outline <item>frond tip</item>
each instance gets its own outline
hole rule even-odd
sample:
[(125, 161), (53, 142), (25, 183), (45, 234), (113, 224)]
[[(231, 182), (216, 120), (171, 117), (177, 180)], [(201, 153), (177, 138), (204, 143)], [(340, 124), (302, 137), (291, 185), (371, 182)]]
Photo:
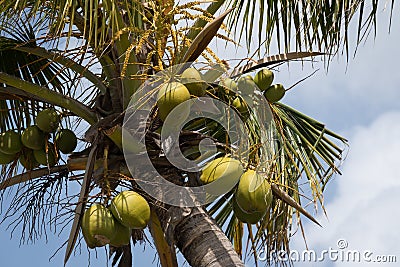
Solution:
[[(320, 51), (324, 51), (328, 54), (333, 55), (337, 53), (342, 45), (348, 57), (349, 53), (349, 43), (350, 21), (358, 16), (358, 24), (356, 29), (357, 37), (357, 45), (368, 36), (371, 30), (376, 31), (376, 20), (378, 1), (376, 0), (367, 1), (363, 0), (340, 1), (302, 1), (298, 0), (290, 1), (280, 1), (276, 0), (270, 1), (230, 0), (227, 5), (236, 7), (235, 11), (229, 16), (228, 21), (229, 28), (235, 29), (235, 35), (246, 40), (249, 48), (255, 38), (259, 44), (265, 43), (268, 53), (271, 46), (277, 44), (278, 50), (284, 52), (292, 50), (301, 51), (311, 51), (316, 49)], [(393, 2), (389, 10), (392, 12), (394, 7)], [(257, 32), (257, 40), (254, 36), (254, 32)], [(389, 19), (391, 23), (391, 15)]]

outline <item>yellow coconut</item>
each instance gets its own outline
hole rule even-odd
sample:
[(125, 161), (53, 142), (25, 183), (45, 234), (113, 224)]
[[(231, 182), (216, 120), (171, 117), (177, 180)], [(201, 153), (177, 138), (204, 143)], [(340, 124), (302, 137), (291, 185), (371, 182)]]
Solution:
[(238, 205), (236, 201), (235, 196), (232, 200), (232, 205), (233, 211), (238, 220), (239, 220), (242, 222), (247, 223), (254, 224), (258, 222), (262, 219), (266, 212), (255, 212), (249, 213), (241, 209)]
[(21, 136), (19, 133), (12, 131), (7, 131), (5, 132), (0, 134), (0, 152), (4, 153), (5, 154), (14, 155), (19, 152), (22, 149)]
[(238, 87), (239, 91), (245, 95), (252, 95), (257, 86), (254, 82), (253, 78), (249, 75), (246, 75), (238, 79)]
[[(187, 88), (183, 84), (176, 82), (169, 82), (171, 83), (166, 83), (162, 85), (159, 91), (158, 96), (157, 105), (159, 109), (159, 114), (160, 118), (164, 121), (170, 112), (177, 106), (185, 101), (190, 99), (190, 94)], [(189, 114), (190, 110), (188, 108), (187, 113), (185, 119)]]
[(206, 83), (203, 81), (201, 73), (196, 69), (194, 68), (187, 68), (181, 75), (181, 82), (186, 86), (192, 96), (193, 95), (200, 97), (205, 95), (206, 90)]
[(114, 223), (115, 227), (115, 236), (112, 238), (111, 239), (109, 244), (115, 247), (120, 247), (126, 245), (127, 245), (130, 243), (131, 233), (131, 229), (122, 225), (116, 218)]
[(276, 102), (280, 100), (284, 97), (285, 93), (285, 89), (282, 84), (277, 84), (270, 86), (264, 93), (264, 95), (269, 102)]
[(237, 182), (243, 172), (243, 168), (241, 162), (235, 159), (225, 156), (227, 157), (222, 157), (215, 159), (207, 164), (202, 170), (200, 177), (200, 181), (204, 184), (207, 184), (213, 182), (218, 179), (228, 179), (231, 181)]
[(266, 212), (270, 205), (272, 201), (272, 194), (270, 185), (268, 181), (263, 177), (259, 175), (253, 170), (247, 170), (240, 178), (240, 179), (236, 194), (236, 199), (237, 203), (241, 209), (249, 213), (260, 212)]
[(149, 221), (150, 217), (150, 207), (147, 201), (139, 194), (133, 191), (123, 191), (114, 198), (111, 203), (110, 209), (115, 218), (123, 225), (130, 228), (135, 229), (144, 229), (147, 225)]
[(255, 75), (254, 80), (255, 84), (258, 86), (261, 91), (264, 91), (271, 86), (272, 83), (274, 78), (274, 73), (268, 69), (267, 70), (266, 68), (261, 70)]
[(55, 137), (57, 147), (62, 153), (67, 154), (72, 153), (76, 147), (77, 145), (77, 138), (74, 132), (68, 129), (62, 129), (57, 133), (56, 138)]
[(116, 233), (115, 220), (113, 216), (110, 211), (106, 207), (101, 204), (94, 204), (86, 210), (82, 218), (81, 225), (82, 233), (85, 240), (89, 248), (101, 247), (109, 243), (115, 237)]
[(58, 127), (60, 122), (60, 117), (56, 110), (52, 109), (45, 109), (38, 113), (38, 114), (35, 121), (37, 126), (39, 127), (39, 129), (46, 133), (50, 133), (55, 131)]
[(23, 132), (21, 138), (22, 144), (26, 147), (35, 150), (43, 149), (45, 144), (45, 134), (35, 125), (26, 128)]

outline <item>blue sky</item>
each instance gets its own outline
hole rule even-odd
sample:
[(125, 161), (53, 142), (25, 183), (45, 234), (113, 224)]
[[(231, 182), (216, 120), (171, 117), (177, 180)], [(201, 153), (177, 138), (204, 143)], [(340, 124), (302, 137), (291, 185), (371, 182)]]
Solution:
[[(320, 228), (304, 220), (308, 246), (318, 251), (330, 248), (337, 248), (338, 239), (346, 239), (349, 249), (362, 251), (369, 250), (375, 255), (396, 255), (400, 262), (400, 234), (397, 221), (398, 203), (400, 199), (400, 176), (398, 172), (400, 144), (400, 76), (398, 71), (400, 34), (394, 19), (392, 33), (388, 36), (386, 19), (388, 12), (384, 11), (379, 21), (378, 35), (375, 41), (371, 38), (366, 44), (361, 45), (355, 58), (351, 58), (347, 65), (344, 55), (334, 59), (327, 74), (321, 61), (313, 66), (320, 69), (317, 74), (300, 84), (286, 95), (282, 101), (325, 123), (327, 127), (349, 138), (350, 150), (342, 169), (343, 175), (334, 177), (325, 194), (325, 203), (329, 220), (320, 211), (315, 215), (324, 227)], [(10, 231), (5, 231), (5, 225), (0, 225), (0, 246), (1, 266), (25, 266), (29, 264), (35, 266), (62, 266), (64, 249), (57, 254), (53, 260), (49, 262), (49, 258), (67, 238), (69, 228), (59, 236), (48, 235), (48, 243), (43, 239), (32, 245), (19, 245), (18, 234), (10, 241)], [(310, 74), (312, 70), (306, 62), (303, 69), (301, 63), (292, 63), (289, 68), (283, 65), (276, 74), (276, 81), (289, 85)], [(154, 250), (148, 245), (135, 247), (135, 266), (156, 266), (154, 259)], [(364, 264), (325, 261), (319, 263), (299, 262), (294, 266), (350, 266)], [(82, 255), (73, 256), (67, 266), (88, 266), (86, 247), (82, 249)], [(99, 249), (97, 260), (95, 253), (91, 253), (91, 266), (105, 266), (106, 256), (103, 250)], [(305, 248), (301, 234), (297, 233), (292, 240), (292, 248), (301, 251)], [(217, 55), (226, 55), (227, 51), (220, 45), (217, 51)], [(394, 266), (397, 264), (385, 264), (369, 263), (368, 266)]]

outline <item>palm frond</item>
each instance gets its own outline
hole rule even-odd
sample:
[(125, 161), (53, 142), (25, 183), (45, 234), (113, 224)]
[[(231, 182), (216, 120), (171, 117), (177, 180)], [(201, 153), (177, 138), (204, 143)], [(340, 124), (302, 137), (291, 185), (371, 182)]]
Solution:
[[(279, 198), (274, 198), (269, 217), (260, 222), (254, 241), (254, 246), (262, 246), (266, 248), (268, 252), (289, 249), (289, 231), (292, 226), (292, 219), (293, 215), (297, 214), (298, 224), (302, 223), (299, 214), (303, 213), (301, 209), (297, 209), (296, 206), (301, 204), (301, 198), (305, 198), (306, 200), (314, 205), (315, 211), (320, 205), (325, 213), (322, 193), (324, 186), (333, 174), (340, 173), (338, 167), (343, 159), (344, 148), (347, 146), (347, 140), (329, 130), (321, 123), (305, 115), (300, 112), (281, 103), (276, 103), (271, 105), (277, 132), (276, 150), (276, 155), (270, 179), (273, 184), (281, 191), (280, 194), (284, 194), (290, 197), (291, 201), (287, 202)], [(306, 195), (300, 192), (307, 188), (311, 195)], [(301, 178), (307, 179), (307, 183), (300, 185)], [(295, 206), (290, 202), (296, 201)]]
[(124, 27), (117, 19), (122, 11), (124, 12), (124, 18), (130, 27), (141, 27), (143, 23), (140, 11), (143, 11), (143, 4), (139, 1), (119, 1), (77, 0), (34, 1), (28, 0), (16, 1), (0, 0), (0, 12), (3, 22), (12, 17), (19, 17), (24, 16), (27, 22), (39, 21), (48, 31), (48, 36), (60, 36), (65, 34), (68, 43), (71, 37), (75, 36), (76, 28), (80, 31), (94, 51), (100, 55), (103, 49), (110, 44), (110, 42)]
[(266, 57), (258, 60), (254, 62), (247, 63), (246, 65), (238, 67), (235, 68), (229, 76), (233, 77), (246, 73), (251, 72), (258, 69), (269, 66), (284, 62), (287, 62), (295, 60), (302, 59), (308, 57), (312, 57), (324, 55), (324, 53), (318, 52), (288, 52), (290, 53), (285, 53)]
[[(28, 82), (11, 75), (4, 73), (0, 72), (0, 82), (16, 88), (28, 93), (29, 94), (37, 96), (40, 98), (44, 99), (49, 103), (59, 106), (71, 111), (71, 112), (87, 121), (88, 123), (93, 124), (97, 121), (97, 117), (95, 113), (85, 105), (78, 101), (74, 99), (53, 91), (44, 87), (39, 86), (33, 83)], [(3, 90), (0, 86), (0, 92)]]
[(160, 220), (153, 209), (151, 212), (151, 219), (149, 225), (149, 230), (153, 238), (153, 241), (159, 256), (161, 266), (170, 267), (178, 267), (174, 246), (170, 244), (166, 241), (165, 235), (161, 226)]
[[(12, 233), (19, 228), (21, 229), (21, 243), (28, 242), (33, 242), (42, 237), (47, 237), (47, 231), (57, 232), (58, 227), (63, 227), (66, 222), (65, 217), (69, 213), (63, 209), (68, 209), (68, 203), (72, 197), (65, 195), (64, 187), (67, 177), (67, 172), (62, 171), (51, 175), (48, 172), (37, 179), (25, 181), (25, 183), (16, 185), (5, 190), (0, 190), (0, 203), (7, 203), (7, 208), (2, 211), (3, 218), (0, 223), (8, 222), (8, 226)], [(4, 200), (11, 195), (11, 199)]]
[(303, 169), (309, 179), (315, 179), (324, 186), (333, 173), (340, 173), (337, 167), (343, 159), (344, 148), (339, 146), (335, 141), (347, 146), (347, 140), (343, 137), (326, 128), (325, 125), (282, 103), (271, 106), (274, 113), (277, 126), (283, 138), (282, 145), (286, 151), (292, 151), (293, 159), (292, 163), (298, 163), (299, 169)]
[(50, 170), (46, 167), (34, 170), (29, 171), (12, 177), (7, 178), (0, 182), (0, 191), (4, 190), (7, 188), (18, 184), (25, 183), (32, 180), (56, 173), (64, 172), (68, 171), (68, 167), (65, 165), (61, 165), (53, 167)]
[[(313, 204), (315, 208), (320, 205), (325, 212), (322, 193), (325, 185), (332, 175), (339, 172), (338, 167), (343, 159), (344, 148), (347, 144), (347, 140), (329, 130), (321, 123), (292, 108), (280, 103), (271, 104), (271, 109), (275, 126), (270, 129), (273, 133), (273, 146), (267, 151), (258, 151), (259, 157), (250, 158), (250, 164), (263, 166), (263, 153), (269, 153), (269, 162), (263, 175), (271, 182), (274, 195), (273, 202), (267, 215), (255, 226), (250, 227), (244, 231), (242, 227), (242, 222), (238, 221), (233, 213), (231, 201), (234, 189), (208, 206), (209, 213), (213, 215), (216, 221), (224, 230), (229, 239), (235, 244), (235, 248), (240, 252), (238, 245), (248, 242), (247, 251), (243, 253), (243, 257), (249, 253), (254, 254), (265, 248), (269, 251), (289, 250), (289, 232), (292, 226), (294, 214), (298, 219), (298, 225), (301, 224), (300, 213), (318, 224), (309, 212), (302, 205), (301, 198)], [(256, 120), (247, 120), (247, 124), (250, 141), (254, 147), (263, 140), (259, 136), (260, 126)], [(210, 131), (210, 127), (205, 128), (200, 125), (198, 130), (206, 132)], [(212, 136), (221, 129), (217, 127), (208, 134)], [(299, 185), (302, 179), (309, 180), (303, 185)], [(310, 195), (301, 193), (303, 190), (310, 191)], [(269, 259), (271, 264), (274, 259)]]
[(68, 241), (64, 259), (64, 264), (66, 264), (70, 257), (75, 246), (76, 241), (80, 230), (80, 225), (84, 210), (85, 210), (87, 198), (89, 192), (90, 182), (93, 172), (95, 164), (95, 159), (97, 151), (97, 144), (95, 144), (90, 150), (86, 167), (86, 170), (84, 178), (79, 197), (79, 200), (75, 209), (75, 214)]
[[(363, 0), (340, 1), (306, 1), (302, 0), (288, 1), (280, 1), (276, 0), (266, 1), (238, 0), (229, 0), (226, 5), (236, 7), (235, 11), (230, 15), (228, 24), (230, 29), (235, 29), (235, 35), (246, 39), (249, 48), (251, 44), (254, 30), (258, 32), (258, 44), (266, 43), (267, 53), (272, 45), (277, 44), (279, 51), (288, 52), (289, 50), (304, 51), (315, 50), (322, 51), (332, 55), (337, 53), (343, 45), (348, 57), (349, 49), (349, 38), (350, 22), (354, 17), (358, 17), (357, 37), (357, 45), (366, 37), (371, 29), (376, 33), (376, 19), (378, 0), (367, 1)], [(390, 7), (392, 13), (393, 7), (393, 3)], [(258, 23), (254, 22), (258, 19)]]
[[(54, 64), (49, 60), (44, 59), (38, 56), (19, 51), (14, 48), (19, 47), (35, 48), (37, 45), (33, 27), (29, 26), (17, 26), (22, 24), (18, 24), (8, 27), (3, 26), (0, 30), (0, 56), (2, 59), (0, 65), (0, 72), (43, 86), (64, 94), (69, 94), (63, 91), (63, 84), (70, 79), (70, 73), (66, 70), (62, 70), (58, 65)], [(12, 97), (2, 94), (1, 105), (0, 130), (15, 129), (20, 129), (30, 124), (32, 118), (40, 107), (37, 101), (22, 97)], [(1, 84), (1, 88), (5, 88), (6, 84)]]

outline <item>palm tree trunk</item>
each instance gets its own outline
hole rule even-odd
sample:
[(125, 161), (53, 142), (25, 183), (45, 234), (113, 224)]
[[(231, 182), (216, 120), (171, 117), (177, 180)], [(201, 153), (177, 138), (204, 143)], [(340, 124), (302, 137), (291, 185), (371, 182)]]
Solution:
[(243, 263), (234, 249), (230, 241), (216, 223), (203, 208), (199, 207), (188, 208), (172, 207), (167, 211), (159, 209), (157, 211), (159, 217), (164, 218), (161, 222), (166, 232), (167, 239), (174, 242), (190, 265), (194, 267), (227, 267), (240, 266), (244, 267)]

